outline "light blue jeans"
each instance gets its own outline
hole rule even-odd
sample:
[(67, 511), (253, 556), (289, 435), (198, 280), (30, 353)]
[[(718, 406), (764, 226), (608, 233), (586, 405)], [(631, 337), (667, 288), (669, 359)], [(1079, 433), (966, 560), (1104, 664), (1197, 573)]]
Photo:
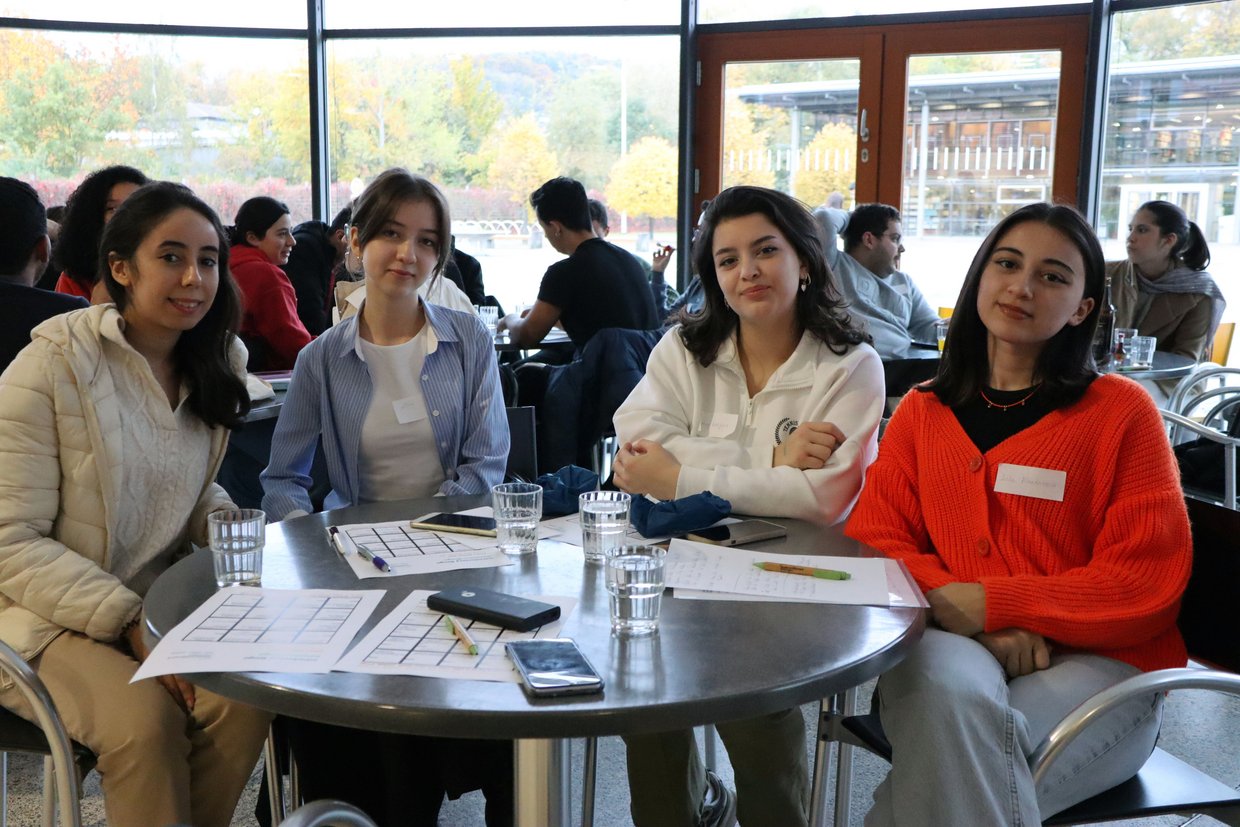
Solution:
[(930, 628), (908, 658), (880, 678), (876, 699), (885, 731), (893, 747), (892, 770), (874, 793), (874, 806), (864, 819), (867, 827), (890, 825), (926, 825), (1034, 827), (1047, 817), (1133, 776), (1152, 752), (1161, 722), (1162, 694), (1134, 699), (1093, 724), (1056, 762), (1049, 777), (1035, 789), (1027, 757), (1061, 719), (1089, 696), (1140, 672), (1135, 667), (1109, 658), (1085, 654), (1052, 655), (1050, 668), (1009, 681), (1001, 665), (980, 643), (966, 637)]

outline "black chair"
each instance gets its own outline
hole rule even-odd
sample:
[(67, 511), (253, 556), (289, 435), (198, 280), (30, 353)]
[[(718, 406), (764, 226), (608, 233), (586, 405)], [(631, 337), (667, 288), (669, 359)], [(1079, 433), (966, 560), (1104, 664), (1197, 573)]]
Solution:
[[(1183, 599), (1178, 624), (1192, 655), (1208, 664), (1240, 672), (1240, 642), (1235, 631), (1240, 625), (1240, 613), (1234, 597), (1240, 592), (1240, 556), (1236, 552), (1236, 537), (1240, 535), (1240, 512), (1207, 500), (1187, 497), (1193, 536), (1193, 571)], [(1083, 824), (1170, 814), (1204, 814), (1235, 827), (1240, 827), (1240, 792), (1157, 747), (1136, 776), (1043, 821), (1047, 825)], [(839, 742), (834, 825), (849, 824), (852, 747), (861, 747), (889, 761), (892, 753), (877, 712), (854, 715), (855, 690), (822, 701), (810, 821), (811, 827), (825, 825), (825, 787), (831, 742)], [(1175, 689), (1209, 689), (1240, 697), (1240, 675), (1215, 669), (1187, 668), (1162, 670), (1135, 676), (1093, 696), (1062, 721), (1036, 750), (1030, 761), (1035, 779), (1041, 779), (1062, 750), (1093, 721), (1128, 698)]]
[(344, 802), (326, 799), (307, 803), (290, 814), (282, 823), (283, 827), (355, 827), (376, 827), (376, 823), (357, 807)]
[(0, 642), (0, 670), (11, 678), (34, 710), (39, 723), (34, 724), (5, 709), (0, 708), (0, 822), (7, 819), (7, 753), (14, 752), (45, 755), (43, 827), (53, 827), (58, 812), (62, 826), (80, 827), (80, 777), (93, 769), (96, 758), (86, 747), (71, 741), (64, 729), (51, 697), (43, 683), (25, 660), (8, 645)]
[(511, 441), (506, 470), (506, 479), (520, 481), (532, 482), (538, 477), (537, 446), (535, 412), (534, 407), (506, 407), (506, 412)]

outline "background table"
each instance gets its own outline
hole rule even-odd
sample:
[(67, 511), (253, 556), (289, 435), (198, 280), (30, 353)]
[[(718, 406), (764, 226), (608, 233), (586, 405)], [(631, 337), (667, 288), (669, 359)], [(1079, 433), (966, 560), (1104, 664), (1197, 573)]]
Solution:
[(1116, 369), (1112, 366), (1107, 367), (1104, 372), (1113, 373), (1135, 379), (1145, 380), (1154, 380), (1175, 379), (1190, 375), (1198, 363), (1195, 359), (1179, 354), (1159, 351), (1155, 351), (1151, 367), (1140, 369)]
[[(646, 639), (617, 639), (610, 632), (608, 600), (601, 567), (584, 563), (580, 548), (543, 540), (537, 553), (512, 566), (360, 581), (330, 547), (326, 525), (410, 518), (430, 511), (457, 510), (479, 504), (482, 498), (469, 497), (373, 504), (269, 525), (262, 585), (278, 588), (388, 589), (387, 594), (357, 639), (413, 590), (470, 585), (527, 595), (571, 596), (579, 602), (562, 631), (577, 642), (607, 683), (603, 695), (529, 701), (518, 684), (359, 674), (211, 673), (190, 676), (194, 682), (223, 695), (277, 712), (313, 720), (376, 730), (437, 736), (517, 739), (517, 825), (565, 824), (568, 817), (566, 743), (546, 740), (667, 730), (770, 713), (815, 700), (860, 684), (893, 666), (920, 636), (925, 622), (921, 609), (778, 603), (685, 600), (664, 597), (660, 634)], [(159, 578), (146, 597), (146, 623), (155, 636), (172, 628), (215, 591), (209, 554), (205, 549), (176, 564)], [(836, 531), (787, 520), (788, 537), (759, 545), (763, 550), (846, 555), (865, 554), (868, 550)]]
[(494, 338), (495, 351), (499, 353), (527, 351), (533, 351), (543, 349), (550, 349), (559, 350), (564, 349), (571, 350), (574, 346), (568, 335), (562, 328), (552, 327), (539, 343), (528, 346), (522, 346), (512, 341), (507, 332), (496, 334)]

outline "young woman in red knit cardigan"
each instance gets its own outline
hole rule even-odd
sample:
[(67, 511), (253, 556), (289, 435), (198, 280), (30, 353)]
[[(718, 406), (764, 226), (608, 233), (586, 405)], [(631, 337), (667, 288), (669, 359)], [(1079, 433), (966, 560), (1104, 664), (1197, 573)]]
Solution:
[(1097, 374), (1089, 353), (1105, 272), (1102, 252), (1092, 229), (1072, 208), (1034, 203), (1009, 215), (987, 236), (973, 262), (954, 312), (938, 377), (908, 394), (893, 416), (846, 531), (905, 563), (929, 599), (934, 624), (908, 658), (880, 679), (875, 702), (894, 751), (891, 773), (879, 787), (865, 824), (1037, 825), (1042, 819), (1134, 775), (1153, 749), (1161, 716), (1161, 696), (1134, 700), (1090, 729), (1036, 789), (1026, 758), (1056, 723), (1089, 695), (1142, 671), (1185, 665), (1187, 657), (1175, 620), (1191, 562), (1191, 538), (1176, 467), (1155, 406), (1143, 388), (1123, 377)]

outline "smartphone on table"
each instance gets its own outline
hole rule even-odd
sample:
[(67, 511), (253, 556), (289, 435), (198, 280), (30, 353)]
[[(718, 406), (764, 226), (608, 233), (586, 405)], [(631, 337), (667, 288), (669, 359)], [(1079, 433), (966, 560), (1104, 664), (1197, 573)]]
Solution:
[(558, 605), (482, 588), (465, 587), (441, 591), (427, 597), (427, 605), (431, 610), (475, 620), (519, 632), (531, 631), (559, 618), (562, 611)]
[(764, 520), (750, 519), (724, 525), (707, 527), (687, 534), (687, 539), (702, 542), (725, 546), (737, 546), (786, 536), (787, 532), (785, 527)]
[(575, 642), (569, 639), (534, 639), (508, 642), (505, 650), (521, 676), (523, 687), (527, 694), (538, 698), (603, 692), (604, 682), (580, 650)]
[(419, 520), (414, 520), (409, 523), (411, 528), (433, 531), (441, 531), (453, 533), (460, 533), (492, 537), (497, 536), (496, 522), (493, 518), (480, 516), (450, 513), (438, 513)]

